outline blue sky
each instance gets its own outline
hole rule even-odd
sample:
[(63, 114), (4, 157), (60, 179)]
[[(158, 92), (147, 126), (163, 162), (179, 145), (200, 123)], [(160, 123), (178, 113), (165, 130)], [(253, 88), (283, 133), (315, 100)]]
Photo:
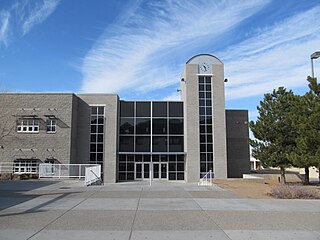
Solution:
[[(264, 94), (280, 86), (284, 86), (298, 94), (302, 94), (307, 91), (306, 77), (310, 74), (310, 54), (320, 50), (320, 0), (256, 0), (252, 1), (184, 0), (139, 1), (101, 0), (0, 0), (0, 86), (12, 92), (93, 92), (118, 93), (122, 99), (139, 99), (157, 100), (164, 99), (178, 99), (179, 77), (185, 62), (191, 57), (199, 53), (211, 53), (220, 58), (225, 64), (225, 77), (230, 80), (226, 85), (227, 109), (249, 109), (251, 119), (256, 119), (256, 107)], [(320, 71), (320, 59), (315, 61), (316, 76)]]

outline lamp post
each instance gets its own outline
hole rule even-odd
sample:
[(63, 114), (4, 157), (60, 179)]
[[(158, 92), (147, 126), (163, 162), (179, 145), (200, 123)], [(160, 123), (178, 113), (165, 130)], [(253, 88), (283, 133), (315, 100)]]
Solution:
[(314, 69), (313, 60), (319, 58), (320, 56), (320, 51), (317, 51), (313, 53), (313, 55), (312, 53), (310, 57), (311, 59), (311, 70), (312, 76), (314, 79)]

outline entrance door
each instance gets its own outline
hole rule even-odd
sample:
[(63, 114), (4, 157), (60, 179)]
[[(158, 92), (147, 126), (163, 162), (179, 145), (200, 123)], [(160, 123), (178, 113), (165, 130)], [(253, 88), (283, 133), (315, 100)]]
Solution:
[(153, 179), (160, 179), (167, 180), (168, 178), (168, 163), (153, 163)]
[(135, 180), (145, 180), (150, 178), (150, 163), (135, 163)]

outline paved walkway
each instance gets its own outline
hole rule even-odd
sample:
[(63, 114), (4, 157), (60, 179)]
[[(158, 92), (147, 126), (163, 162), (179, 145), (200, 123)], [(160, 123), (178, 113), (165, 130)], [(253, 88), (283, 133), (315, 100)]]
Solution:
[(320, 239), (320, 200), (258, 200), (238, 199), (232, 194), (216, 186), (210, 187), (198, 187), (197, 185), (174, 182), (154, 182), (150, 187), (147, 182), (110, 184), (103, 186), (84, 187), (81, 181), (22, 181), (6, 182), (2, 181), (0, 185), (0, 239), (34, 239), (73, 239), (132, 239), (136, 240), (157, 239), (161, 240), (166, 239), (182, 240), (191, 239), (232, 239), (236, 240), (245, 239)]

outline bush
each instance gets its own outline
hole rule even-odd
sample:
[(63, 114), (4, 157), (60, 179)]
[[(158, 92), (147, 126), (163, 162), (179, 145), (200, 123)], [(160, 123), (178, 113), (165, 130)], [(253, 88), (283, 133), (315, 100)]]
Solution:
[(320, 192), (318, 189), (309, 187), (310, 186), (302, 186), (294, 185), (292, 186), (288, 185), (280, 184), (272, 187), (270, 191), (270, 195), (277, 198), (284, 199), (320, 199)]

